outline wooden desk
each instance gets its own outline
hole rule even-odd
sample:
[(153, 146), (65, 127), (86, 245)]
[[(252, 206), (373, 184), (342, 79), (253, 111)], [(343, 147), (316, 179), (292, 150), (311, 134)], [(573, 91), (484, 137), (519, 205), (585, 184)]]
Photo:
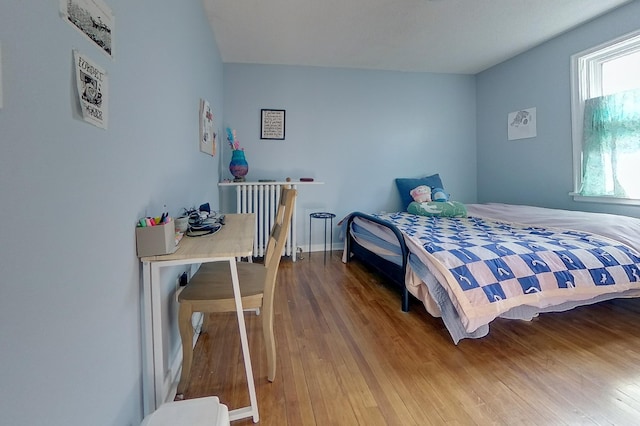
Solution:
[(255, 423), (259, 420), (256, 395), (240, 292), (236, 263), (236, 257), (247, 257), (252, 255), (253, 246), (255, 214), (227, 214), (223, 228), (215, 234), (199, 237), (183, 237), (176, 252), (166, 255), (144, 257), (140, 259), (143, 264), (144, 330), (145, 345), (143, 373), (144, 411), (145, 416), (154, 411), (172, 395), (167, 395), (172, 386), (173, 377), (165, 378), (161, 320), (161, 291), (159, 287), (161, 282), (161, 268), (171, 266), (203, 263), (217, 261), (229, 262), (231, 272), (244, 360), (251, 406), (229, 411), (230, 420), (252, 417)]

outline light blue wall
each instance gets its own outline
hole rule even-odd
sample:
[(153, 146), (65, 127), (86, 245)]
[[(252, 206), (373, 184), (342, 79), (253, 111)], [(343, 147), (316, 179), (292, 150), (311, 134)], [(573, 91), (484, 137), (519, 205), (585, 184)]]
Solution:
[[(245, 150), (249, 166), (248, 180), (312, 177), (325, 185), (301, 187), (298, 202), (298, 213), (305, 216), (298, 223), (299, 244), (307, 251), (308, 213), (315, 210), (326, 210), (336, 213), (339, 218), (354, 210), (369, 212), (399, 210), (399, 200), (394, 182), (395, 177), (417, 177), (439, 172), (446, 188), (455, 199), (465, 202), (476, 201), (475, 80), (474, 76), (260, 65), (224, 64), (224, 97), (225, 125), (237, 129), (237, 136)], [(260, 113), (261, 109), (286, 109), (286, 137), (284, 141), (260, 140)], [(225, 165), (230, 158), (230, 149), (225, 145)], [(225, 209), (233, 212), (234, 206), (225, 202)], [(225, 166), (223, 177), (231, 177)], [(313, 234), (314, 243), (321, 240)]]
[[(608, 204), (576, 202), (567, 194), (573, 190), (570, 93), (570, 55), (638, 29), (640, 24), (640, 2), (635, 1), (574, 30), (564, 34), (528, 52), (477, 75), (478, 200), (482, 202), (501, 202), (578, 210), (605, 212), (639, 216), (638, 207), (624, 207)], [(507, 141), (507, 113), (530, 107), (537, 107), (537, 138)]]
[[(106, 56), (59, 17), (59, 1), (32, 0), (28, 2), (9, 0), (0, 3), (0, 35), (4, 106), (0, 111), (0, 214), (1, 231), (0, 262), (0, 425), (138, 425), (142, 416), (142, 401), (140, 264), (136, 256), (134, 228), (138, 216), (160, 212), (165, 202), (173, 215), (182, 207), (206, 201), (218, 204), (218, 159), (198, 152), (198, 103), (201, 96), (209, 99), (217, 113), (222, 114), (222, 63), (201, 2), (107, 0), (115, 15), (114, 60)], [(77, 118), (71, 50), (77, 49), (106, 70), (110, 77), (108, 131), (92, 126)], [(174, 277), (167, 277), (169, 288)]]

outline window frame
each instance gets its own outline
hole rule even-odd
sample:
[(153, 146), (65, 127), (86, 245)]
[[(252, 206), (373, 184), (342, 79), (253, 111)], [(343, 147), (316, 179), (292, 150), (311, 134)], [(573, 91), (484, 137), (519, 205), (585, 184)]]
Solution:
[(585, 196), (580, 194), (580, 189), (582, 185), (582, 144), (585, 100), (593, 97), (602, 95), (602, 63), (625, 56), (631, 53), (640, 52), (640, 30), (635, 31), (572, 55), (570, 75), (571, 79), (571, 108), (573, 163), (573, 174), (574, 190), (570, 194), (575, 201), (579, 201), (633, 205), (640, 205), (640, 199), (624, 198), (612, 196)]

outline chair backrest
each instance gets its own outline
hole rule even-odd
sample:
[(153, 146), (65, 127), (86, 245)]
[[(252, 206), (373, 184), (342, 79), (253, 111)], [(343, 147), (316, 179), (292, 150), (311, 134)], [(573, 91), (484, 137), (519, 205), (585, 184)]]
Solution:
[(289, 232), (293, 211), (295, 207), (295, 200), (297, 196), (297, 191), (288, 187), (283, 187), (280, 195), (278, 208), (271, 231), (264, 258), (264, 265), (267, 269), (266, 281), (264, 291), (264, 299), (263, 304), (272, 303), (276, 277), (280, 261)]
[(265, 267), (269, 268), (269, 264), (275, 260), (274, 257), (279, 259), (283, 251), (289, 231), (292, 216), (295, 203), (295, 199), (297, 195), (297, 191), (288, 187), (283, 187), (280, 194), (278, 207), (271, 230), (265, 253), (264, 261)]

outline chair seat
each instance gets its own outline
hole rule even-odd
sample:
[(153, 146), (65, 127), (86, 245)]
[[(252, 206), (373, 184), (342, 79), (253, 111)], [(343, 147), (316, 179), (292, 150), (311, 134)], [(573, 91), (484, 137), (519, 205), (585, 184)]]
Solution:
[[(228, 262), (210, 262), (201, 265), (197, 272), (192, 278), (188, 285), (183, 289), (178, 298), (179, 302), (189, 301), (212, 300), (233, 300), (234, 296), (232, 284), (230, 267)], [(263, 264), (242, 262), (236, 262), (237, 267), (241, 293), (243, 298), (258, 295), (262, 295), (264, 291), (264, 284), (267, 271)]]

